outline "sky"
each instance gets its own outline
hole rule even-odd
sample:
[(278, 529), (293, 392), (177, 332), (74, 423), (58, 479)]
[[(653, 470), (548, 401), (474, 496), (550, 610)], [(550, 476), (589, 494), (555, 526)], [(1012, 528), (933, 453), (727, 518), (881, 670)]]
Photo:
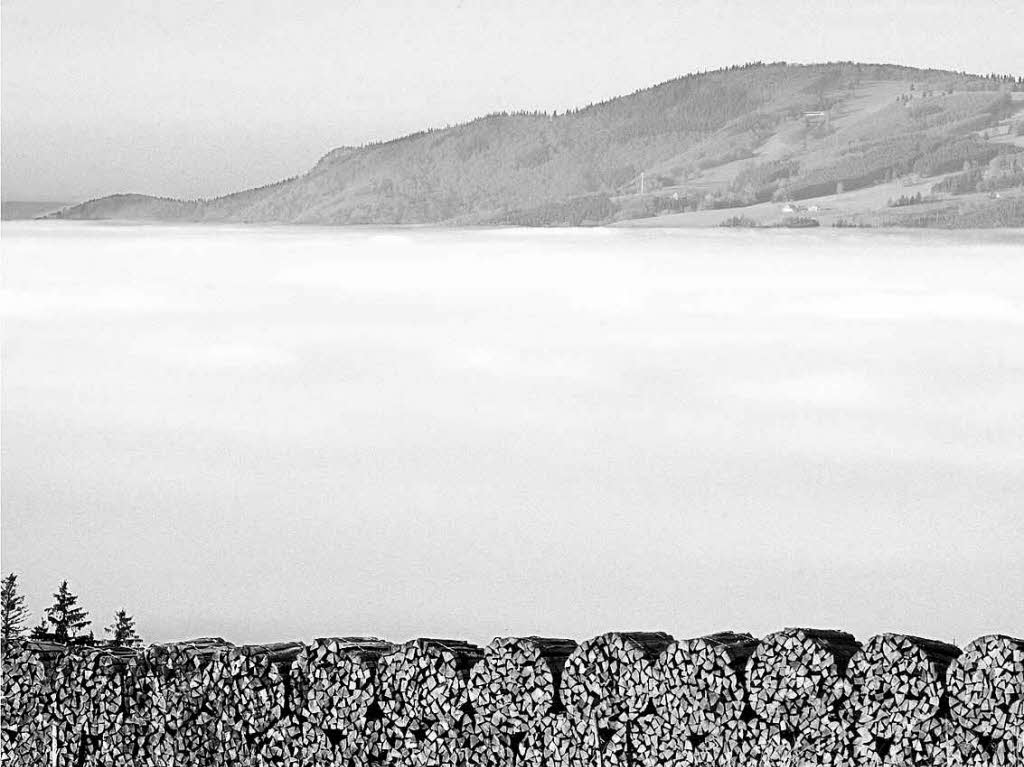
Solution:
[(756, 60), (805, 62), (852, 60), (1021, 75), (1024, 5), (1016, 0), (909, 0), (905, 2), (798, 0), (771, 3), (760, 0), (428, 0), (218, 0), (2, 0), (2, 195), (5, 200), (75, 201), (122, 191), (190, 198), (218, 195), (304, 172), (328, 150), (462, 121), (493, 111), (520, 109), (560, 110), (613, 97), (687, 73)]
[(79, 596), (99, 637), (117, 609), (128, 609), (149, 642), (215, 635), (237, 642), (292, 640), (334, 635), (449, 636), (486, 644), (495, 635), (590, 637), (609, 630), (665, 630), (682, 639), (727, 629), (763, 635), (786, 626), (843, 627), (863, 639), (888, 630), (964, 643), (987, 632), (1024, 636), (1024, 530), (1020, 510), (1024, 489), (1024, 272), (1020, 232), (776, 232), (597, 230), (389, 230), (303, 227), (151, 226), (62, 222), (5, 222), (3, 235), (2, 566), (18, 574), (35, 622), (63, 578)]

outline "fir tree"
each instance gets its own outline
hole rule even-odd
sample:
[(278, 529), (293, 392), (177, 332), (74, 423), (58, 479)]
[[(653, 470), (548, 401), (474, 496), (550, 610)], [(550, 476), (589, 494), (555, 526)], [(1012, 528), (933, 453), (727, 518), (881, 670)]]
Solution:
[(53, 605), (46, 610), (47, 621), (55, 627), (53, 633), (55, 639), (60, 642), (66, 642), (91, 622), (87, 618), (87, 612), (78, 607), (78, 596), (70, 592), (66, 579), (61, 584), (57, 592), (53, 595), (55, 600)]
[(47, 619), (43, 617), (38, 625), (33, 628), (30, 634), (30, 638), (34, 640), (46, 640), (50, 638), (49, 628), (48, 626)]
[(135, 629), (135, 622), (133, 617), (127, 614), (126, 610), (122, 609), (115, 612), (115, 623), (105, 629), (105, 632), (112, 635), (110, 644), (117, 647), (134, 647), (140, 645), (142, 642)]
[(0, 642), (5, 648), (9, 641), (19, 639), (23, 634), (28, 613), (25, 604), (25, 597), (17, 592), (17, 574), (11, 573), (2, 580), (2, 596), (0, 596), (0, 612), (2, 612), (2, 626), (0, 626)]

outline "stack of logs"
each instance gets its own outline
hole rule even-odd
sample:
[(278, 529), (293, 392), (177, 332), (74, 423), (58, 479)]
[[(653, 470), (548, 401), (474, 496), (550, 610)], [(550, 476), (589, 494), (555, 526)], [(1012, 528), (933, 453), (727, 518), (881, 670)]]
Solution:
[(210, 692), (209, 668), (232, 646), (220, 638), (202, 638), (184, 642), (152, 645), (137, 655), (130, 665), (134, 695), (131, 703), (132, 721), (137, 737), (136, 764), (140, 767), (163, 767), (167, 765), (180, 765), (184, 767), (200, 767), (211, 761), (218, 748), (216, 725), (219, 719), (219, 698)]
[(49, 678), (56, 661), (64, 651), (63, 645), (36, 642), (31, 648), (14, 646), (3, 651), (3, 693), (0, 705), (0, 722), (2, 726), (2, 744), (0, 748), (4, 763), (31, 765), (43, 764), (49, 751), (48, 728), (51, 717), (48, 696), (50, 687)]
[(468, 682), (471, 669), (484, 655), (478, 646), (458, 640), (446, 639), (418, 639), (399, 646), (391, 653), (381, 657), (378, 666), (378, 704), (382, 713), (377, 746), (384, 763), (425, 765), (453, 763), (459, 753), (459, 732), (470, 729), (464, 720), (468, 707)]
[(141, 650), (72, 647), (36, 642), (12, 643), (3, 656), (2, 764), (18, 767), (558, 767), (1024, 767), (1024, 640), (996, 634), (978, 638), (964, 648), (908, 635), (881, 633), (862, 644), (845, 632), (804, 628), (783, 630), (758, 640), (748, 634), (726, 632), (679, 641), (664, 633), (610, 632), (584, 642), (544, 637), (498, 637), (483, 649), (459, 640), (419, 639), (398, 646), (376, 638), (342, 637), (267, 645), (234, 646), (216, 637), (152, 646)]
[(316, 764), (318, 755), (323, 763), (338, 762), (363, 767), (380, 759), (381, 710), (377, 702), (377, 669), (380, 658), (393, 652), (395, 648), (391, 643), (375, 638), (344, 637), (317, 639), (299, 653), (292, 665), (290, 678), (292, 719), (287, 726), (300, 733), (301, 745), (292, 747), (298, 758), (293, 764)]

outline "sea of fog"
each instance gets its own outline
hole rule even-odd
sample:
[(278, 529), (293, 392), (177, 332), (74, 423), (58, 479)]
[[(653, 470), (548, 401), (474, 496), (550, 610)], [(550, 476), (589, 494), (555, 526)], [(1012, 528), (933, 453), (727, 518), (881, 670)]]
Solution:
[(122, 605), (134, 614), (147, 640), (214, 634), (241, 641), (369, 633), (397, 639), (452, 635), (484, 642), (496, 634), (592, 635), (610, 629), (664, 629), (682, 638), (725, 628), (763, 633), (788, 625), (844, 626), (862, 636), (893, 629), (963, 642), (986, 631), (1024, 631), (1024, 233), (803, 231), (330, 229), (281, 227), (144, 226), (33, 221), (3, 225), (2, 551), (4, 572), (18, 571), (36, 616), (60, 580), (68, 577), (99, 631)]

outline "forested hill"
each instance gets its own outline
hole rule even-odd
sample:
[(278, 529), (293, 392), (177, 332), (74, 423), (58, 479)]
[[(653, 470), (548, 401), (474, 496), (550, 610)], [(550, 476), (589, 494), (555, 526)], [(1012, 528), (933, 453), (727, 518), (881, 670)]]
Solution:
[[(759, 63), (689, 75), (622, 97), (557, 114), (533, 113), (493, 114), (465, 124), (418, 133), (387, 142), (331, 150), (308, 173), (274, 184), (213, 199), (185, 201), (136, 195), (114, 195), (67, 208), (51, 217), (333, 224), (492, 223), (551, 225), (600, 223), (687, 210), (744, 206), (769, 200), (804, 199), (878, 185), (912, 174), (917, 178), (977, 170), (1024, 150), (1024, 79), (853, 63), (801, 65)], [(1010, 176), (1019, 166), (1008, 163)]]

